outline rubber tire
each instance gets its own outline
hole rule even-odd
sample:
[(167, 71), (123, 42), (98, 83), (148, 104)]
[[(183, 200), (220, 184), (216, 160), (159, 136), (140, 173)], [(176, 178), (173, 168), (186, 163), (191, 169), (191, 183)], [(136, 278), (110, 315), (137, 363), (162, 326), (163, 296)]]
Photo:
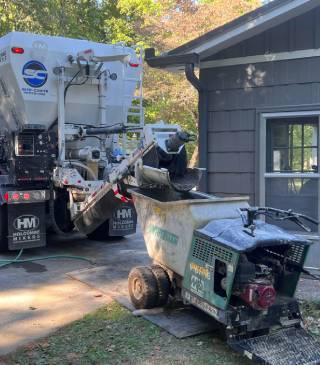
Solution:
[(109, 238), (109, 233), (108, 235), (109, 229), (109, 224), (108, 220), (107, 220), (94, 231), (88, 234), (87, 235), (88, 238), (92, 240), (99, 241), (103, 241)]
[(109, 233), (109, 220), (106, 221), (94, 231), (89, 234), (87, 234), (87, 236), (90, 240), (99, 241), (110, 241), (118, 239), (121, 239), (125, 236), (110, 236)]
[(0, 206), (0, 252), (3, 253), (8, 252), (8, 237), (7, 239), (8, 231), (8, 216), (7, 205), (4, 205)]
[(162, 307), (166, 305), (168, 301), (171, 288), (170, 278), (169, 277), (166, 271), (159, 265), (152, 265), (151, 268), (154, 275), (156, 277), (158, 289), (158, 297), (157, 306)]
[(69, 208), (68, 210), (69, 194), (67, 190), (61, 190), (61, 189), (57, 191), (57, 195), (55, 200), (54, 203), (54, 218), (59, 229), (64, 233), (69, 233), (73, 231), (74, 227), (74, 225), (71, 219), (71, 214)]
[[(157, 280), (152, 271), (150, 267), (136, 267), (131, 270), (129, 274), (128, 281), (128, 286), (130, 298), (132, 303), (136, 309), (149, 309), (153, 308), (157, 306), (158, 298), (158, 289)], [(134, 292), (134, 288), (135, 282), (139, 283), (141, 287), (141, 296), (137, 297)]]

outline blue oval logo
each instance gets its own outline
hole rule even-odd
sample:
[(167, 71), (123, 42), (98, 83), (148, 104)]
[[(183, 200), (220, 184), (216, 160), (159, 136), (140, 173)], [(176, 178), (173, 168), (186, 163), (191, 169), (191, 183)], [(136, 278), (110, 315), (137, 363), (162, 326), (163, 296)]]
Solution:
[(45, 67), (41, 62), (32, 60), (32, 61), (27, 62), (24, 66), (22, 72), (24, 81), (30, 86), (36, 88), (42, 87), (46, 82), (48, 77), (48, 73), (46, 68)]

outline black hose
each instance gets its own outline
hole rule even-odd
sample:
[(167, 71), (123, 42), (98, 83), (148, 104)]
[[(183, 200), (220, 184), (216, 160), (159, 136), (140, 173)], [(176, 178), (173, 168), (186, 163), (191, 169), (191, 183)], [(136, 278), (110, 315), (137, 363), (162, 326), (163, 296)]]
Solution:
[[(76, 84), (72, 84), (73, 80), (80, 74), (81, 70), (80, 70), (76, 72), (70, 81), (69, 81), (64, 90), (64, 101), (65, 103), (67, 92), (68, 90), (71, 85), (75, 85)], [(51, 124), (48, 129), (49, 131), (53, 129), (54, 126), (57, 125), (58, 121), (58, 116)], [(88, 77), (87, 77), (84, 83), (88, 80)]]
[(313, 274), (309, 271), (305, 269), (302, 269), (302, 272), (307, 275), (311, 277), (316, 280), (319, 280), (320, 282), (320, 276), (318, 275)]
[(123, 133), (125, 131), (125, 127), (121, 124), (119, 126), (115, 126), (111, 127), (108, 126), (104, 127), (97, 127), (87, 128), (85, 131), (88, 136), (90, 135), (105, 134)]

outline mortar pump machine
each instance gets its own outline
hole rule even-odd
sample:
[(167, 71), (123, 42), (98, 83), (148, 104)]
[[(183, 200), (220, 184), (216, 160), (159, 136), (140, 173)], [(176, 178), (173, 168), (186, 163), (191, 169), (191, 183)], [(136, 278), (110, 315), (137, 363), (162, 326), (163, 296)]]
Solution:
[(261, 207), (250, 207), (246, 197), (218, 197), (191, 190), (198, 182), (202, 172), (198, 169), (187, 169), (184, 144), (192, 138), (180, 132), (166, 135), (155, 127), (148, 132), (154, 136), (154, 145), (136, 161), (136, 177), (140, 187), (130, 190), (138, 216), (148, 253), (153, 263), (149, 266), (133, 268), (129, 274), (128, 285), (131, 300), (135, 308), (144, 309), (165, 306), (169, 300), (178, 301), (198, 308), (222, 326), (229, 345), (252, 360), (265, 364), (280, 365), (295, 365), (320, 364), (320, 343), (304, 329), (298, 301), (294, 296), (301, 273), (309, 273), (303, 268), (310, 245), (309, 241), (286, 231), (274, 224), (278, 221), (291, 221), (308, 232), (308, 222), (318, 224), (314, 219), (292, 211)]

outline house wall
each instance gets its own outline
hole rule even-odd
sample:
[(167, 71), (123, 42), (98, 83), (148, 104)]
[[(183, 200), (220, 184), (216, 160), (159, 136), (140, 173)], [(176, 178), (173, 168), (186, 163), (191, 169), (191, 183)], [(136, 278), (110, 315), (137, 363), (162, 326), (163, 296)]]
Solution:
[[(238, 194), (249, 195), (252, 204), (258, 204), (259, 190), (259, 116), (262, 111), (283, 111), (320, 109), (320, 57), (252, 64), (206, 69), (201, 69), (200, 78), (207, 91), (200, 96), (200, 128), (206, 123), (208, 133), (200, 133), (200, 159), (207, 169), (207, 182), (204, 189), (211, 193), (231, 195)], [(218, 54), (209, 59), (221, 59), (309, 49), (320, 48), (320, 7), (315, 11), (310, 12)], [(206, 110), (201, 109), (202, 99), (207, 98)]]

